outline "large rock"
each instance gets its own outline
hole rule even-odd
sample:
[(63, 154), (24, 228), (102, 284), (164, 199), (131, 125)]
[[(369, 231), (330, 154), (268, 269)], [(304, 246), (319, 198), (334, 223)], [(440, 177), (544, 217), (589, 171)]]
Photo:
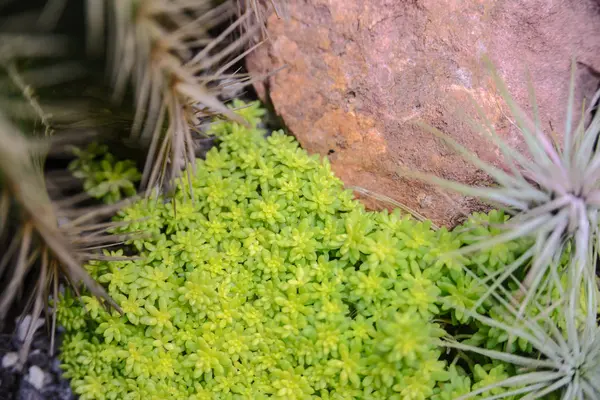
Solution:
[(514, 145), (522, 145), (522, 138), (506, 116), (506, 112), (481, 60), (482, 55), (488, 54), (520, 105), (528, 105), (527, 68), (531, 73), (544, 127), (561, 131), (565, 112), (571, 57), (577, 60), (578, 101), (588, 98), (598, 88), (600, 65), (600, 7), (597, 0), (328, 0), (288, 1), (287, 20), (273, 14), (266, 20), (270, 40), (247, 59), (247, 66), (252, 73), (266, 73), (285, 64), (289, 67), (256, 87), (260, 96), (270, 101), (289, 129), (307, 150), (329, 156), (335, 170), (348, 185), (359, 186), (399, 201), (441, 224), (453, 226), (465, 212), (473, 211), (480, 203), (454, 195), (449, 196), (432, 187), (397, 176), (399, 167), (430, 172), (443, 177), (469, 183), (485, 183), (486, 177), (471, 167), (438, 140), (414, 126), (413, 121), (421, 120), (439, 128), (489, 161), (501, 163), (499, 154), (481, 135), (469, 128), (456, 110), (474, 114), (467, 105), (470, 95), (482, 106), (499, 132)]

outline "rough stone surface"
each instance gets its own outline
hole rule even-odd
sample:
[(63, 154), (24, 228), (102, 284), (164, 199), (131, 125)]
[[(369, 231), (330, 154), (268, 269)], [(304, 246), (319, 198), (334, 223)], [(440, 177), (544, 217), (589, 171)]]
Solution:
[(430, 173), (467, 183), (485, 182), (486, 178), (431, 135), (415, 127), (413, 121), (423, 121), (441, 129), (485, 159), (501, 165), (499, 153), (479, 134), (470, 129), (460, 116), (461, 110), (474, 115), (468, 104), (470, 96), (481, 106), (502, 136), (515, 146), (522, 146), (522, 138), (505, 116), (506, 111), (481, 60), (483, 54), (489, 55), (517, 101), (528, 109), (527, 69), (531, 71), (544, 129), (561, 131), (565, 112), (571, 56), (577, 60), (577, 100), (589, 99), (598, 86), (600, 74), (600, 6), (596, 0), (506, 0), (499, 1), (463, 0), (305, 0), (288, 2), (287, 21), (271, 15), (267, 21), (270, 40), (249, 57), (247, 63), (250, 73), (262, 74), (284, 65), (289, 67), (257, 86), (260, 97), (271, 102), (285, 124), (307, 150), (329, 156), (335, 170), (348, 185), (359, 186), (399, 201), (441, 224), (453, 226), (464, 212), (470, 212), (481, 205), (471, 199), (445, 194), (434, 188), (398, 176), (398, 166)]

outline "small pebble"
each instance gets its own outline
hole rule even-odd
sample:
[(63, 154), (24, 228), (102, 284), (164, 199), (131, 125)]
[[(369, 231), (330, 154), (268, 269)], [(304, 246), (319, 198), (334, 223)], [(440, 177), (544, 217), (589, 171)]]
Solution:
[(63, 371), (61, 368), (61, 363), (59, 358), (57, 357), (56, 357), (52, 359), (50, 367), (51, 372), (57, 376), (60, 377), (62, 376)]
[(14, 335), (8, 335), (4, 334), (4, 335), (0, 333), (0, 352), (3, 353), (12, 350), (14, 350), (14, 347), (12, 343), (12, 336)]
[(58, 226), (61, 227), (64, 225), (68, 224), (71, 221), (68, 218), (64, 217), (58, 217), (57, 220)]
[(40, 390), (44, 385), (45, 378), (45, 374), (43, 370), (37, 366), (34, 365), (29, 368), (29, 372), (25, 378), (29, 383), (37, 389)]
[[(0, 374), (2, 382), (0, 386), (0, 399), (4, 400), (7, 399), (13, 400), (14, 396), (18, 389), (18, 377), (16, 373), (10, 373), (6, 371), (0, 371)], [(2, 397), (4, 395), (7, 397)]]
[[(29, 328), (32, 323), (32, 319), (31, 315), (26, 315), (18, 326), (17, 330), (17, 334), (16, 336), (19, 341), (23, 342), (27, 334)], [(44, 319), (38, 318), (34, 323), (34, 330), (39, 329), (44, 323)]]
[(49, 338), (45, 335), (37, 335), (39, 336), (35, 337), (32, 343), (32, 348), (35, 349), (40, 350), (47, 353), (50, 351), (50, 342)]
[(59, 383), (50, 385), (46, 388), (45, 387), (44, 393), (47, 399), (58, 400), (73, 400), (75, 397), (71, 389), (68, 381), (60, 381)]
[(19, 388), (18, 397), (14, 397), (19, 400), (45, 400), (43, 395), (31, 384), (26, 380), (22, 380)]
[(2, 359), (2, 367), (6, 369), (12, 368), (12, 367), (16, 365), (19, 359), (19, 355), (15, 352), (8, 352), (10, 353), (6, 353)]
[(35, 365), (43, 369), (47, 368), (49, 364), (49, 359), (47, 353), (36, 349), (36, 350), (31, 351), (28, 357), (28, 361), (31, 365)]

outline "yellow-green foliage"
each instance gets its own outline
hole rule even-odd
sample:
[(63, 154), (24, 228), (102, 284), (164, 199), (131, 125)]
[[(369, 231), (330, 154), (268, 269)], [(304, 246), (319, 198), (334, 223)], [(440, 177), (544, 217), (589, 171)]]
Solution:
[[(94, 262), (87, 267), (123, 309), (124, 315), (105, 311), (93, 297), (82, 295), (82, 306), (68, 294), (59, 303), (59, 321), (67, 330), (61, 354), (64, 369), (81, 399), (308, 399), (426, 399), (449, 400), (509, 375), (504, 365), (479, 359), (473, 364), (453, 361), (439, 345), (438, 339), (459, 324), (474, 333), (478, 325), (456, 308), (473, 306), (483, 290), (463, 269), (463, 263), (491, 267), (502, 261), (513, 259), (523, 250), (517, 246), (477, 255), (477, 261), (444, 256), (469, 240), (469, 235), (432, 230), (430, 225), (393, 212), (367, 212), (332, 172), (328, 160), (306, 154), (291, 137), (277, 131), (265, 138), (265, 131), (227, 122), (215, 122), (210, 131), (221, 141), (192, 172), (191, 189), (184, 175), (172, 201), (143, 200), (122, 211), (118, 219), (131, 222), (120, 231), (147, 233), (150, 237), (130, 242), (140, 257), (133, 261)], [(263, 111), (255, 103), (238, 111), (257, 124)], [(498, 212), (491, 218), (504, 218)]]
[(74, 176), (83, 180), (83, 188), (90, 196), (100, 199), (106, 203), (114, 203), (119, 201), (122, 197), (133, 196), (136, 192), (135, 185), (141, 178), (141, 173), (137, 170), (133, 161), (129, 160), (117, 161), (112, 154), (108, 153), (108, 147), (104, 145), (100, 145), (93, 143), (84, 150), (77, 148), (72, 149), (76, 157), (69, 165), (69, 169)]

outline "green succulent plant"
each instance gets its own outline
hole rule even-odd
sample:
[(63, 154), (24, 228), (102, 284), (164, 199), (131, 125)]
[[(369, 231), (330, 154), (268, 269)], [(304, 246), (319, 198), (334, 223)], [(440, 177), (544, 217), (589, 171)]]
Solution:
[(110, 204), (118, 202), (123, 198), (131, 197), (136, 194), (136, 184), (141, 178), (141, 174), (138, 170), (134, 162), (130, 160), (121, 160), (117, 161), (112, 154), (108, 153), (108, 147), (92, 143), (85, 149), (72, 149), (76, 157), (69, 165), (69, 169), (75, 177), (83, 180), (83, 189), (91, 196), (101, 200), (105, 203)]
[[(93, 294), (116, 306), (102, 288), (86, 273), (81, 264), (92, 259), (121, 258), (125, 256), (105, 256), (97, 249), (123, 242), (124, 236), (105, 234), (117, 227), (105, 220), (128, 201), (116, 201), (134, 193), (134, 183), (140, 178), (130, 162), (117, 162), (109, 155), (92, 170), (79, 169), (87, 163), (84, 156), (72, 166), (84, 176), (87, 193), (113, 204), (103, 207), (81, 207), (82, 194), (63, 198), (70, 189), (43, 170), (50, 142), (60, 147), (83, 134), (100, 133), (133, 127), (133, 137), (149, 150), (142, 181), (149, 188), (163, 187), (169, 181), (178, 177), (187, 162), (194, 162), (193, 140), (204, 117), (225, 114), (243, 123), (243, 118), (224, 106), (230, 86), (243, 87), (255, 78), (229, 72), (251, 49), (244, 48), (258, 28), (256, 24), (264, 10), (255, 3), (248, 6), (231, 1), (110, 0), (86, 1), (50, 0), (42, 2), (24, 2), (0, 1), (0, 87), (0, 133), (7, 143), (0, 167), (0, 244), (5, 251), (0, 259), (0, 327), (18, 301), (19, 293), (36, 293), (30, 302), (35, 318), (48, 308), (48, 298), (58, 301), (58, 280), (65, 277), (77, 287), (83, 282)], [(131, 112), (120, 103), (118, 110), (109, 109), (110, 97), (119, 100), (133, 94), (135, 110)], [(105, 60), (113, 93), (104, 88), (101, 67)], [(85, 61), (80, 41), (84, 36), (93, 59)], [(216, 26), (225, 31), (215, 37), (211, 36)], [(155, 223), (138, 221), (140, 225), (156, 228)], [(27, 277), (38, 276), (38, 280), (29, 286)], [(81, 25), (64, 21), (84, 21)], [(34, 332), (29, 332), (28, 343)]]
[[(223, 103), (221, 93), (234, 84), (241, 88), (254, 80), (246, 74), (232, 74), (228, 71), (250, 51), (244, 49), (261, 27), (254, 16), (263, 10), (256, 7), (238, 7), (234, 0), (216, 2), (205, 0), (178, 2), (159, 0), (87, 0), (90, 37), (97, 40), (90, 43), (98, 47), (106, 23), (112, 41), (108, 46), (109, 69), (115, 99), (122, 99), (130, 82), (134, 89), (135, 115), (133, 119), (132, 136), (148, 145), (148, 157), (143, 171), (142, 184), (150, 192), (157, 186), (161, 187), (179, 176), (188, 163), (195, 164), (193, 136), (197, 135), (199, 123), (205, 116), (222, 115), (243, 124), (247, 123), (241, 114), (235, 113)], [(212, 37), (210, 31), (227, 21), (232, 21), (218, 36)]]
[[(219, 145), (208, 152), (205, 160), (198, 159), (190, 180), (181, 180), (171, 199), (141, 200), (120, 211), (115, 230), (120, 234), (142, 230), (150, 234), (127, 242), (137, 249), (137, 259), (93, 262), (86, 269), (121, 307), (123, 315), (104, 310), (85, 292), (80, 304), (69, 297), (59, 303), (59, 322), (67, 329), (61, 361), (76, 393), (85, 398), (172, 398), (391, 399), (450, 399), (513, 375), (510, 365), (482, 357), (465, 366), (458, 356), (451, 362), (441, 340), (451, 333), (477, 330), (476, 318), (460, 317), (449, 298), (477, 300), (482, 285), (461, 266), (466, 265), (476, 274), (495, 266), (495, 258), (443, 258), (441, 249), (462, 247), (469, 238), (395, 212), (367, 212), (331, 171), (329, 163), (303, 151), (294, 139), (277, 130), (267, 137), (263, 129), (215, 119), (209, 131), (219, 139)], [(262, 111), (257, 104), (234, 103), (231, 108), (257, 123)], [(506, 246), (501, 259), (517, 259), (523, 246)], [(485, 315), (491, 308), (491, 300), (479, 307)], [(503, 393), (501, 388), (493, 387), (494, 393)], [(121, 253), (106, 253), (108, 259)], [(195, 199), (189, 197), (190, 186)]]

